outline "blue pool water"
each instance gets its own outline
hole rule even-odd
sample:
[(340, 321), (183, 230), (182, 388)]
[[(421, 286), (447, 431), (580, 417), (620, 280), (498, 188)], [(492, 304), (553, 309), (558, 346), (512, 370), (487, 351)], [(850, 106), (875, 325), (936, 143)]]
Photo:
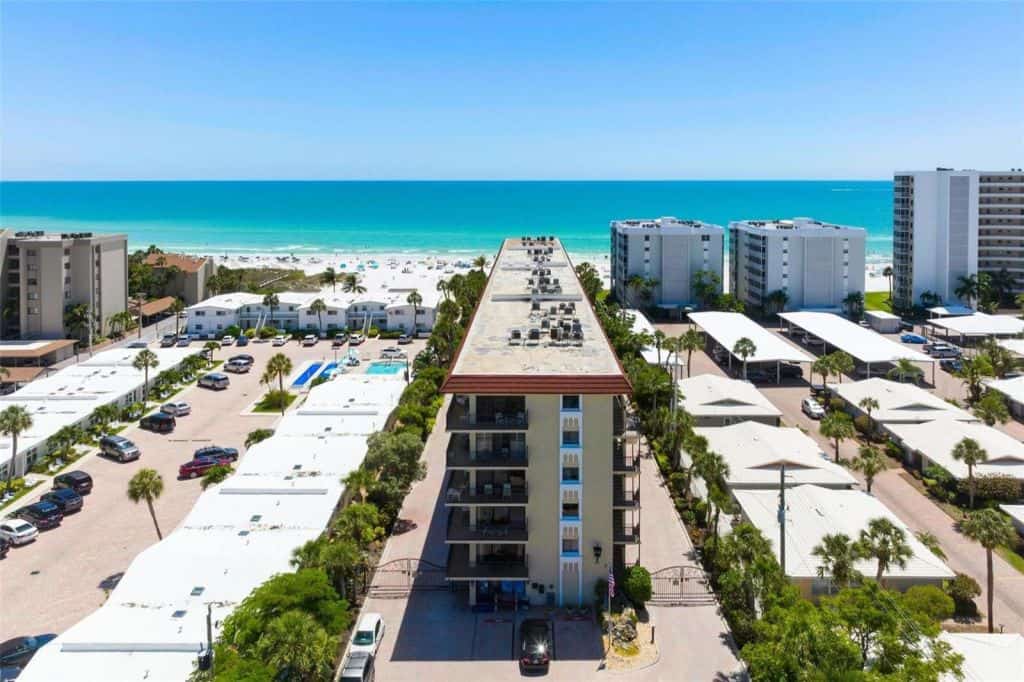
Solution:
[(373, 375), (391, 375), (399, 373), (404, 369), (405, 363), (393, 362), (383, 361), (385, 362), (372, 362), (367, 369), (366, 373)]
[(337, 371), (338, 363), (332, 361), (324, 366), (323, 370), (320, 374), (320, 376), (324, 376), (326, 378), (331, 378), (335, 373)]
[(321, 362), (314, 362), (305, 370), (300, 375), (292, 384), (293, 387), (301, 387), (312, 378), (323, 365)]

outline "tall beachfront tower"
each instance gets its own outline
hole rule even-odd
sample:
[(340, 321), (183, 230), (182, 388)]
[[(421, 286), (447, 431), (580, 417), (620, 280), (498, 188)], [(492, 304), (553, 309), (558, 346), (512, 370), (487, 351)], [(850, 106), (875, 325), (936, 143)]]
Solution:
[(446, 538), (449, 548), (447, 579), (467, 589), (471, 605), (515, 598), (538, 604), (576, 606), (592, 602), (596, 581), (625, 563), (625, 545), (639, 543), (639, 471), (621, 442), (625, 427), (624, 398), (632, 389), (562, 246), (555, 237), (523, 238), (505, 240), (442, 391), (453, 395), (445, 422), (449, 437), (444, 502), (449, 511)]
[(841, 309), (848, 294), (865, 291), (865, 245), (866, 231), (862, 228), (830, 224), (807, 218), (795, 218), (791, 220), (751, 220), (730, 222), (730, 290), (751, 309), (760, 309), (775, 291), (784, 290), (789, 298), (785, 309)]
[[(633, 307), (652, 305), (673, 307), (696, 306), (697, 301), (691, 289), (694, 274), (702, 270), (714, 272), (722, 281), (724, 250), (724, 229), (720, 226), (692, 220), (680, 220), (671, 216), (650, 220), (632, 219), (611, 221), (611, 286), (617, 300)], [(654, 280), (658, 283), (648, 290), (650, 298), (644, 299), (643, 290), (630, 286), (630, 280), (636, 275), (646, 280)]]
[(933, 171), (913, 171), (897, 172), (894, 177), (893, 229), (894, 254), (894, 298), (897, 305), (904, 307), (919, 303), (922, 294), (928, 292), (938, 295), (945, 303), (957, 300), (955, 293), (960, 277), (981, 272), (995, 273), (1005, 268), (1019, 280), (1016, 292), (1024, 291), (1024, 174), (1021, 170), (991, 171), (937, 169)]

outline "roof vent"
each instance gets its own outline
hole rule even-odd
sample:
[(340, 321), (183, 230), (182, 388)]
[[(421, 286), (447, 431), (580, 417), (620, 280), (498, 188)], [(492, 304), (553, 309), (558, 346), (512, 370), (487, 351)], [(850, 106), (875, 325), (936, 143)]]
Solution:
[(205, 587), (201, 586), (197, 586), (191, 589), (190, 596), (195, 597), (200, 596), (205, 592)]
[(183, 618), (187, 613), (187, 611), (185, 610), (177, 610), (172, 613), (172, 618), (179, 619)]

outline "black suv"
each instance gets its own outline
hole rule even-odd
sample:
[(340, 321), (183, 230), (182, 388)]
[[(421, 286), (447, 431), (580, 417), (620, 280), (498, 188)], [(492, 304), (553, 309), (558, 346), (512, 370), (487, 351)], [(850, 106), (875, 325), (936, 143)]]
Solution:
[(11, 544), (6, 538), (0, 537), (0, 559), (5, 558), (9, 551)]
[(531, 618), (523, 621), (520, 627), (520, 655), (519, 660), (521, 673), (536, 672), (546, 673), (553, 654), (553, 630), (551, 622), (546, 619)]
[(162, 412), (158, 412), (143, 417), (140, 421), (140, 427), (158, 433), (168, 433), (173, 431), (176, 425), (176, 420), (174, 416)]
[(22, 508), (17, 511), (14, 515), (32, 524), (41, 531), (58, 527), (63, 519), (63, 514), (59, 507), (54, 504), (49, 502), (41, 501)]
[(141, 455), (139, 448), (130, 440), (121, 436), (113, 435), (102, 436), (99, 442), (101, 453), (105, 455), (121, 462), (125, 462), (138, 459)]
[(91, 476), (85, 472), (76, 470), (57, 475), (53, 480), (53, 490), (68, 488), (81, 495), (85, 495), (90, 493), (93, 486), (93, 482)]
[(216, 446), (206, 446), (195, 451), (193, 458), (196, 459), (203, 457), (207, 457), (222, 460), (237, 461), (238, 457), (238, 450), (235, 448)]
[(83, 497), (73, 490), (68, 488), (63, 488), (48, 492), (41, 496), (40, 501), (52, 503), (59, 508), (64, 515), (80, 511), (83, 505)]

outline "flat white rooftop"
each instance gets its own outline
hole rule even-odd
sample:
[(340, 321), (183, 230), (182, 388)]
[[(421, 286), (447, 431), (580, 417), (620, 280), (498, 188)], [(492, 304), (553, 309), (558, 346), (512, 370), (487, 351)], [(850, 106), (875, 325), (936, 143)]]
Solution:
[(935, 363), (935, 359), (907, 347), (835, 314), (829, 313), (804, 311), (780, 313), (779, 316), (792, 326), (797, 327), (823, 340), (827, 346), (842, 350), (863, 363), (869, 364), (876, 363), (895, 362), (901, 358), (919, 362)]
[[(657, 330), (654, 326), (642, 311), (634, 309), (623, 309), (622, 312), (631, 319), (632, 331), (637, 334), (643, 333), (653, 336)], [(659, 352), (656, 346), (652, 345), (644, 347), (641, 351), (641, 356), (650, 364), (656, 365), (667, 363), (669, 353), (663, 349)], [(682, 361), (677, 357), (673, 357), (673, 364), (682, 365)]]
[(1016, 377), (1018, 378), (985, 381), (986, 386), (1001, 393), (1010, 400), (1019, 403), (1024, 403), (1024, 377)]
[(723, 227), (715, 224), (706, 223), (698, 220), (681, 220), (670, 215), (654, 219), (628, 219), (611, 221), (611, 228), (623, 231), (633, 231), (637, 232), (650, 231), (658, 231), (668, 234), (687, 234), (701, 231), (716, 230), (724, 233)]
[(685, 411), (695, 417), (781, 417), (781, 412), (750, 382), (709, 374), (703, 374), (680, 380), (676, 383), (682, 395), (681, 406)]
[(756, 352), (748, 358), (748, 363), (785, 361), (800, 362), (813, 362), (813, 357), (767, 330), (742, 313), (709, 311), (689, 314), (690, 319), (730, 353), (739, 339), (748, 338), (755, 344)]
[[(858, 490), (836, 490), (813, 485), (802, 485), (787, 490), (785, 518), (786, 524), (786, 574), (792, 578), (817, 579), (821, 560), (812, 553), (826, 535), (842, 533), (855, 540), (873, 518), (885, 518), (904, 531), (913, 554), (904, 569), (893, 565), (882, 578), (952, 579), (955, 573), (920, 542), (903, 522), (876, 498)], [(738, 490), (733, 493), (745, 517), (769, 539), (776, 557), (780, 555), (779, 547), (780, 527), (778, 514), (779, 494), (777, 490)], [(872, 560), (860, 560), (854, 566), (864, 576), (875, 577), (877, 564)]]
[(954, 305), (950, 305), (946, 306), (938, 306), (926, 309), (928, 312), (937, 317), (973, 315), (975, 313), (974, 309), (966, 306)]
[(968, 476), (968, 466), (952, 457), (954, 446), (965, 438), (972, 438), (988, 453), (988, 461), (974, 466), (975, 476), (997, 474), (1013, 476), (1019, 480), (1024, 480), (1024, 444), (1004, 432), (979, 422), (969, 423), (946, 417), (933, 421), (916, 424), (890, 424), (888, 428), (906, 447), (919, 452), (957, 478), (965, 480)]
[(805, 217), (798, 217), (791, 219), (754, 220), (743, 220), (730, 222), (729, 226), (751, 231), (801, 230), (811, 232), (823, 232), (829, 230), (837, 231), (846, 230), (856, 230), (864, 232), (863, 228), (829, 223)]
[[(1024, 635), (1017, 633), (959, 633), (941, 632), (939, 637), (949, 643), (953, 650), (964, 657), (962, 668), (964, 682), (1007, 682), (1024, 680)], [(954, 677), (944, 677), (942, 682), (951, 682)]]
[(969, 422), (978, 421), (974, 415), (944, 400), (938, 396), (918, 386), (876, 377), (859, 381), (829, 384), (829, 388), (850, 405), (857, 406), (864, 397), (873, 397), (878, 403), (879, 407), (872, 410), (872, 417), (876, 422), (888, 425), (895, 423), (918, 423), (944, 418), (949, 418)]
[(797, 428), (777, 427), (746, 420), (729, 426), (696, 428), (694, 432), (707, 439), (708, 449), (720, 455), (729, 466), (730, 472), (726, 482), (731, 490), (746, 488), (778, 488), (781, 466), (785, 464), (787, 485), (816, 484), (831, 487), (851, 487), (857, 482), (843, 467), (832, 462), (813, 439)]
[(1012, 315), (991, 315), (979, 312), (969, 315), (929, 319), (926, 324), (944, 329), (957, 335), (968, 336), (1014, 335), (1024, 332), (1024, 321)]
[(1012, 339), (999, 339), (996, 343), (1000, 346), (1019, 356), (1024, 356), (1024, 339), (1010, 338)]

